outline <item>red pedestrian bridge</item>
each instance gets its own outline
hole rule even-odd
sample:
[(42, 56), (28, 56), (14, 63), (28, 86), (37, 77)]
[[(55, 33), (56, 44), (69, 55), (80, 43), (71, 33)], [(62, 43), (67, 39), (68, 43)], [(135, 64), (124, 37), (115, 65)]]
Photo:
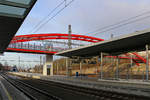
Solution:
[[(72, 48), (76, 48), (77, 47), (99, 42), (104, 41), (104, 39), (88, 36), (83, 35), (71, 34), (71, 36), (67, 35), (69, 34), (55, 33), (49, 33), (47, 34), (36, 34), (22, 35), (16, 36), (13, 38), (6, 51), (9, 52), (14, 52), (29, 53), (42, 54), (53, 55), (58, 52), (69, 49), (68, 46), (68, 42), (69, 38), (71, 40), (71, 44)], [(136, 53), (131, 53), (136, 56), (132, 58), (128, 55), (130, 54), (126, 54), (125, 53), (126, 57), (121, 57), (119, 58), (126, 59), (133, 59), (134, 62), (139, 66), (138, 61), (140, 61), (144, 63), (146, 63), (146, 59), (140, 56)], [(106, 56), (109, 57), (113, 57), (111, 56)]]

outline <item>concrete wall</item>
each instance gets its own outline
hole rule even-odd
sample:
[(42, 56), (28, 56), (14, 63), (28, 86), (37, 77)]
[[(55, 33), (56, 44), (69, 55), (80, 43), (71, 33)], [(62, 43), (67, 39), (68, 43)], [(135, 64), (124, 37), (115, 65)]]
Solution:
[[(50, 75), (53, 76), (53, 56), (52, 55), (46, 55), (46, 61), (43, 68), (43, 75), (49, 75), (47, 74), (48, 72), (47, 71), (49, 70), (50, 71)], [(50, 69), (49, 69), (50, 68)], [(47, 69), (48, 69), (48, 70)]]

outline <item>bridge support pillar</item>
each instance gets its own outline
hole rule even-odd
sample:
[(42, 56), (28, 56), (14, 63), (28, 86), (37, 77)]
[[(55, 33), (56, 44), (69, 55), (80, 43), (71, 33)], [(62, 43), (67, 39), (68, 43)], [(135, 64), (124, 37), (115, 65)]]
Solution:
[(53, 76), (53, 55), (46, 55), (46, 61), (43, 68), (43, 75), (49, 75)]

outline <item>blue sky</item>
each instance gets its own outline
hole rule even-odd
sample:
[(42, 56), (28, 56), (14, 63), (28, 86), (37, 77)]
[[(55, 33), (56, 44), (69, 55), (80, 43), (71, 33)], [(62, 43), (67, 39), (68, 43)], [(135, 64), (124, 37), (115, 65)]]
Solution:
[[(17, 35), (22, 34), (26, 34), (47, 33), (53, 33), (57, 32), (62, 33), (66, 33), (67, 31), (67, 25), (71, 24), (73, 29), (73, 33), (78, 34), (84, 34), (95, 30), (104, 26), (106, 26), (120, 21), (131, 17), (142, 13), (150, 10), (149, 8), (150, 1), (148, 0), (76, 0), (67, 8), (52, 20), (49, 22), (42, 28), (37, 32), (35, 33), (33, 29), (36, 24), (43, 18), (63, 0), (38, 0), (38, 1), (28, 17), (18, 32)], [(132, 24), (119, 28), (115, 30), (104, 33), (99, 33), (98, 37), (105, 38), (109, 37), (106, 35), (110, 35), (110, 33), (115, 33), (117, 32), (118, 34), (123, 33), (121, 34), (126, 33), (133, 32), (137, 30), (140, 30), (149, 26), (149, 19), (146, 19), (133, 24)], [(68, 2), (72, 0), (67, 0)], [(89, 34), (92, 35), (93, 33)]]
[[(28, 16), (19, 30), (16, 35), (27, 34), (49, 33), (67, 33), (68, 29), (67, 27), (70, 23), (72, 26), (72, 30), (74, 34), (85, 34), (96, 30), (100, 28), (108, 25), (113, 24), (118, 22), (129, 18), (140, 14), (145, 12), (150, 11), (150, 0), (75, 0), (70, 6), (65, 9), (58, 15), (53, 19), (50, 21), (42, 28), (39, 31), (35, 32), (34, 27), (37, 23), (51, 12), (51, 10), (55, 8), (59, 3), (63, 1), (64, 0), (37, 0), (36, 4)], [(124, 26), (110, 31), (101, 33), (97, 33), (97, 35), (94, 35), (94, 33), (86, 34), (93, 36), (105, 39), (109, 39), (110, 38), (110, 34), (114, 34), (114, 36), (117, 36), (134, 32), (135, 31), (142, 30), (148, 28), (150, 28), (150, 16), (149, 18), (127, 25)], [(39, 60), (39, 55), (31, 55), (11, 53), (5, 53), (5, 56), (1, 57), (1, 59), (17, 59), (19, 55), (20, 56), (24, 59)], [(18, 62), (8, 62), (11, 64), (15, 64)], [(142, 16), (145, 16), (150, 15), (150, 13), (147, 14)], [(63, 7), (62, 5), (57, 11)], [(67, 2), (71, 1), (72, 0), (67, 0)], [(52, 17), (56, 12), (51, 15)], [(32, 65), (36, 64), (35, 62), (34, 64), (30, 64)]]

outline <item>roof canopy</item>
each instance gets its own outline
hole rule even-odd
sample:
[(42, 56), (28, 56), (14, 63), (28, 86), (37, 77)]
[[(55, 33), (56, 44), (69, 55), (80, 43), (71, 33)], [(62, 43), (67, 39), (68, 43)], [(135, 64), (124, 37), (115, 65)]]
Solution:
[(57, 53), (57, 55), (71, 57), (75, 56), (86, 57), (95, 56), (100, 55), (101, 52), (108, 53), (114, 55), (116, 55), (132, 51), (140, 51), (145, 49), (145, 45), (148, 44), (149, 46), (150, 42), (150, 29), (146, 29), (146, 30), (134, 32), (134, 33), (129, 34), (118, 37), (108, 40), (103, 41), (101, 42), (95, 43), (91, 45), (81, 47), (73, 49), (68, 50), (61, 52)]
[(14, 36), (18, 30), (24, 20), (32, 8), (36, 1), (37, 0), (0, 0), (0, 28), (1, 26), (0, 31), (0, 53), (3, 53), (4, 51), (7, 47), (11, 40)]
[(1, 0), (0, 3), (0, 16), (5, 16), (9, 17), (7, 16), (11, 17), (22, 18), (26, 17), (32, 6), (35, 1), (36, 0)]

